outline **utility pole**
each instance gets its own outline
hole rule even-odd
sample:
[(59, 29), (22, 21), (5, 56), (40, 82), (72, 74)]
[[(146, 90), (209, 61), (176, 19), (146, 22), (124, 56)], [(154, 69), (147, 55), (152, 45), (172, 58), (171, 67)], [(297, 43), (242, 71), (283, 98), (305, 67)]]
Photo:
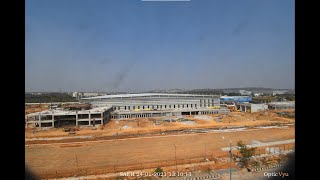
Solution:
[(177, 144), (176, 146), (176, 144), (174, 145), (175, 149), (175, 155), (176, 167), (176, 171), (178, 171), (177, 164), (176, 151)]
[(230, 154), (230, 180), (231, 180), (232, 171), (231, 170), (232, 156), (232, 149), (231, 145), (232, 145), (230, 140), (230, 152), (229, 150)]
[(205, 162), (207, 159), (207, 155), (206, 151), (207, 147), (207, 143), (205, 143)]
[(77, 154), (76, 153), (76, 157), (77, 169), (77, 175), (79, 173), (78, 162)]
[[(232, 142), (233, 141), (229, 140), (230, 144), (230, 151), (229, 149), (230, 157), (230, 180), (231, 180), (232, 172), (231, 166), (232, 164)], [(225, 140), (225, 138), (226, 137), (222, 136), (222, 139)]]

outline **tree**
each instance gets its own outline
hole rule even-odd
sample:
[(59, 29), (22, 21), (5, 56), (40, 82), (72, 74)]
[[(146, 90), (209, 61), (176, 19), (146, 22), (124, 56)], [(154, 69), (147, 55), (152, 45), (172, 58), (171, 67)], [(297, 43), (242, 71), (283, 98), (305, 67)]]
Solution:
[(242, 141), (238, 141), (237, 143), (237, 147), (238, 146), (240, 151), (239, 151), (242, 156), (241, 161), (244, 162), (245, 165), (247, 165), (248, 160), (255, 154), (255, 150), (258, 148), (248, 148)]
[(155, 169), (155, 174), (156, 172), (157, 176), (162, 177), (163, 172), (164, 172), (162, 168), (158, 167)]

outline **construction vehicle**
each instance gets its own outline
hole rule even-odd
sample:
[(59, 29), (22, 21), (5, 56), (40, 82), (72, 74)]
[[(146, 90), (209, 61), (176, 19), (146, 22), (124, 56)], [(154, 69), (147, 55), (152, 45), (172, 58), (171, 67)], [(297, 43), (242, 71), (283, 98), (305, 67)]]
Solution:
[(231, 112), (238, 112), (236, 108), (236, 106), (232, 105), (227, 105), (227, 107), (230, 111)]

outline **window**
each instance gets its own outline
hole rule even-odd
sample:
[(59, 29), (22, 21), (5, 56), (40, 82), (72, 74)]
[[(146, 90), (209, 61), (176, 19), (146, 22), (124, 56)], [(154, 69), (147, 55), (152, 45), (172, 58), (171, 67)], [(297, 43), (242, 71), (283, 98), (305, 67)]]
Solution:
[(174, 107), (175, 109), (175, 104)]
[(126, 106), (124, 106), (124, 107), (126, 111)]
[(188, 109), (188, 104), (186, 106)]
[(140, 109), (140, 106), (138, 106), (138, 109)]
[(144, 107), (143, 105), (143, 109), (146, 109)]
[(165, 107), (163, 108), (166, 108), (166, 104)]
[(191, 107), (192, 109), (192, 105), (191, 103)]
[(133, 110), (135, 110), (135, 106), (133, 106)]

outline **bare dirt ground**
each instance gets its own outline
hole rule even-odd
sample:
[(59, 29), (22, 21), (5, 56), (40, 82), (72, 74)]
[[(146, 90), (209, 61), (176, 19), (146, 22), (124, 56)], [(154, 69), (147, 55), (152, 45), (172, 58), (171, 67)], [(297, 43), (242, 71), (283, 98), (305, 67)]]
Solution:
[[(254, 140), (262, 142), (277, 141), (290, 139), (294, 139), (294, 127), (281, 129), (277, 128), (233, 132), (217, 133), (195, 134), (170, 135), (166, 136), (146, 137), (116, 140), (86, 142), (80, 143), (36, 145), (29, 145), (25, 150), (26, 164), (35, 172), (42, 177), (52, 177), (63, 172), (65, 175), (69, 175), (79, 170), (86, 171), (94, 174), (94, 173), (118, 170), (121, 166), (138, 164), (142, 167), (153, 162), (157, 162), (163, 166), (175, 160), (175, 154), (177, 159), (192, 159), (192, 157), (200, 157), (204, 158), (206, 156), (215, 158), (227, 155), (226, 152), (222, 152), (220, 148), (229, 146), (228, 138), (235, 142), (241, 140), (245, 143), (249, 144)], [(221, 137), (224, 136), (225, 140)]]
[(25, 113), (28, 114), (42, 111), (47, 110), (48, 110), (48, 105), (46, 104), (34, 104), (32, 105), (25, 105)]
[[(196, 167), (205, 169), (210, 167), (214, 169), (221, 168), (226, 168), (228, 165), (224, 158), (228, 159), (228, 152), (223, 152), (220, 148), (229, 146), (229, 138), (234, 144), (241, 139), (245, 143), (250, 144), (254, 140), (262, 142), (278, 141), (283, 140), (294, 139), (294, 126), (290, 126), (286, 128), (251, 129), (235, 132), (214, 132), (199, 134), (183, 134), (179, 133), (167, 134), (162, 133), (171, 130), (201, 129), (212, 128), (222, 128), (234, 126), (250, 127), (285, 124), (295, 122), (294, 118), (286, 118), (279, 116), (279, 113), (284, 111), (267, 111), (263, 112), (251, 113), (233, 112), (227, 115), (217, 115), (183, 116), (194, 124), (189, 124), (182, 122), (166, 122), (161, 118), (144, 118), (124, 120), (111, 120), (101, 128), (92, 131), (91, 127), (83, 128), (74, 135), (70, 135), (59, 128), (43, 130), (37, 129), (27, 128), (25, 132), (26, 138), (25, 159), (26, 163), (32, 170), (43, 178), (50, 178), (72, 176), (76, 174), (100, 174), (148, 168), (174, 166), (177, 158), (177, 164), (186, 164), (203, 162), (207, 158), (211, 160), (222, 162), (216, 164)], [(27, 140), (32, 138), (73, 137), (90, 136), (95, 137), (92, 139), (72, 139), (61, 141), (42, 140), (37, 142)], [(160, 122), (159, 126), (155, 124), (156, 120)], [(151, 136), (150, 133), (156, 133)]]

